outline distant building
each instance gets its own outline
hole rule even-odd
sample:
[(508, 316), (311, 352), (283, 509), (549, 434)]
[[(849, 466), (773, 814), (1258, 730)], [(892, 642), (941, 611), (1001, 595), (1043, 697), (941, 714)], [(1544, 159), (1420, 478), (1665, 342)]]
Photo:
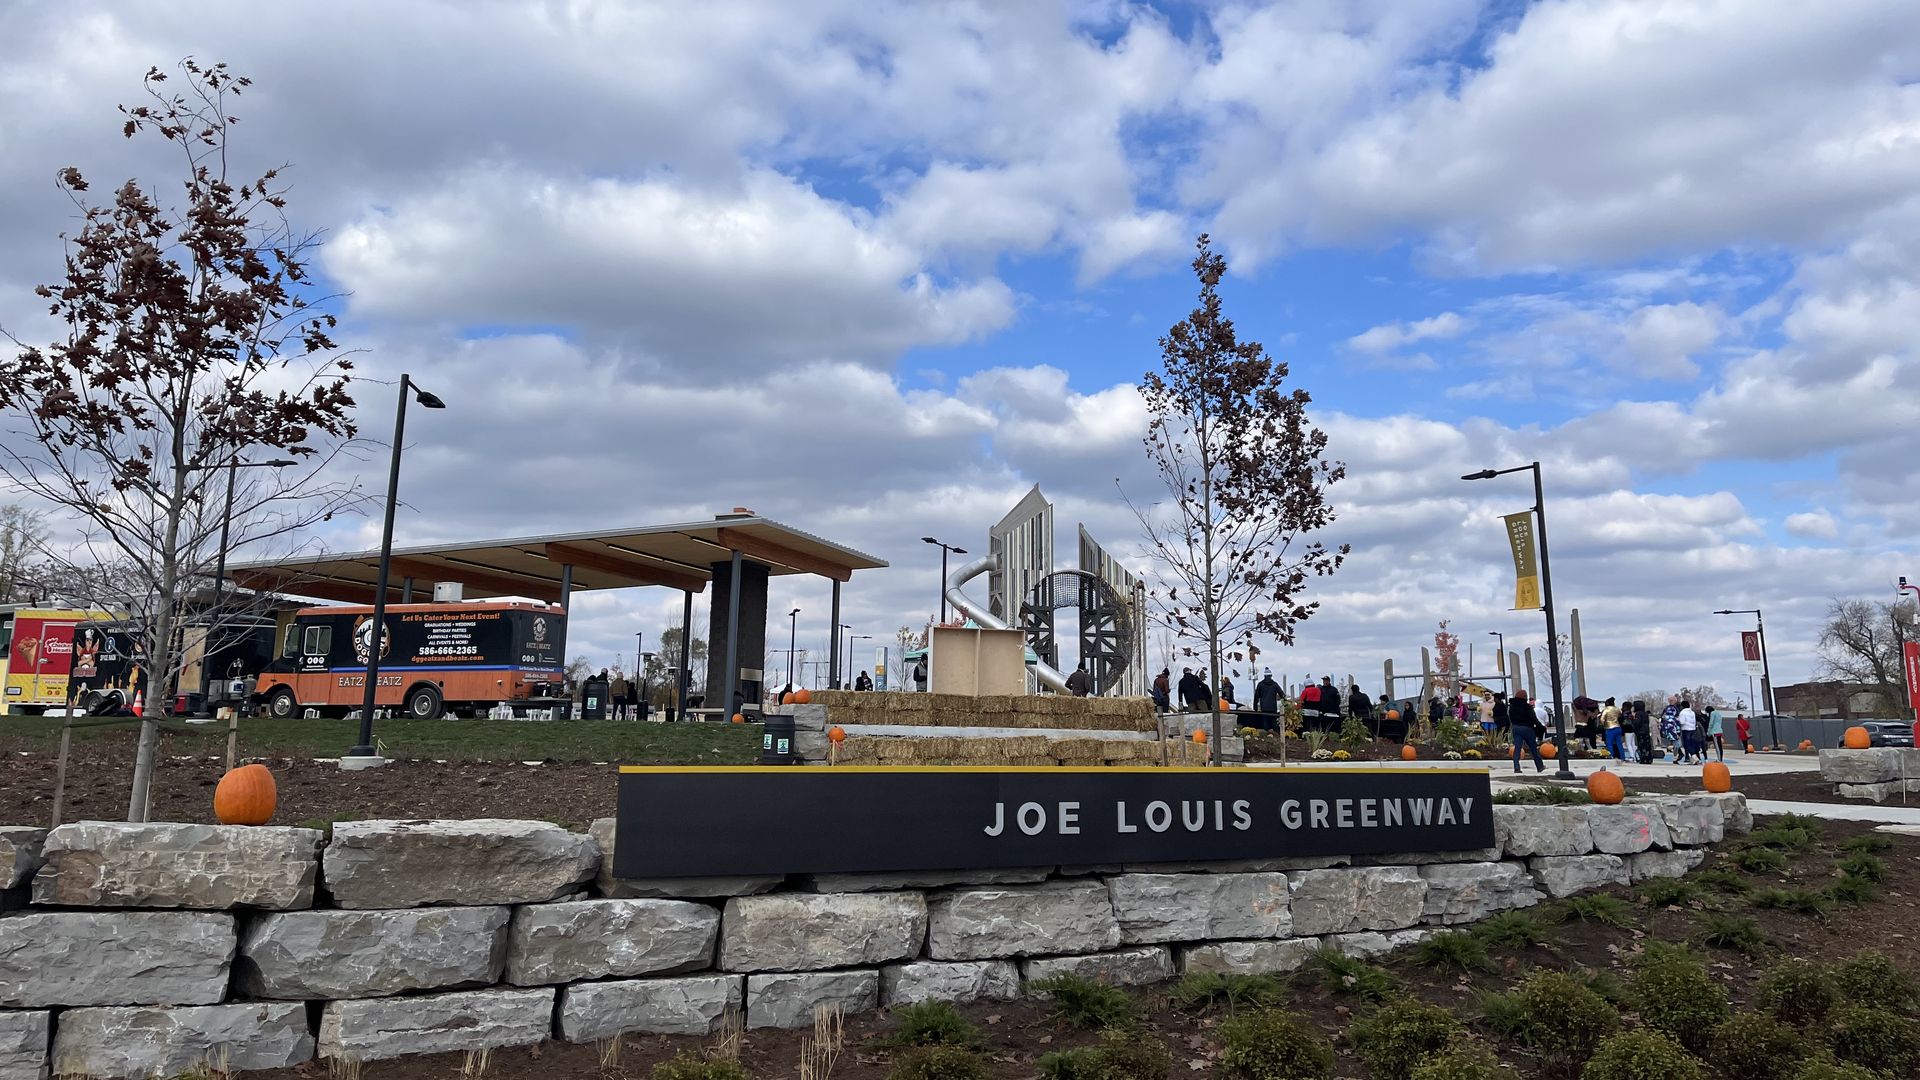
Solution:
[(1805, 718), (1848, 719), (1899, 719), (1905, 714), (1896, 704), (1897, 691), (1891, 693), (1876, 685), (1835, 681), (1818, 681), (1776, 687), (1774, 693), (1776, 706), (1781, 714)]

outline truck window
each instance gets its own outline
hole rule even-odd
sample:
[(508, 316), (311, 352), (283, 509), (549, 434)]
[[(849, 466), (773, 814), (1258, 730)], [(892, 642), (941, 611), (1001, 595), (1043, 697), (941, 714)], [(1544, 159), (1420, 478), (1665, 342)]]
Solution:
[(297, 624), (289, 624), (286, 629), (281, 650), (282, 657), (296, 657), (299, 653), (301, 627)]
[(327, 625), (311, 625), (305, 628), (304, 646), (303, 653), (309, 656), (324, 656), (330, 654), (332, 626)]

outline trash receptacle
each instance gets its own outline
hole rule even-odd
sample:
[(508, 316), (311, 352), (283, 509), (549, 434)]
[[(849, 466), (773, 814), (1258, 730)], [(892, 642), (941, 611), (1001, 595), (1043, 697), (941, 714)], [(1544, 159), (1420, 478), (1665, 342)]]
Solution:
[(588, 678), (582, 685), (581, 709), (580, 718), (586, 721), (603, 721), (607, 720), (610, 694), (610, 681), (597, 678)]
[(769, 714), (763, 717), (763, 744), (761, 765), (798, 765), (800, 760), (794, 749), (795, 719), (791, 714)]

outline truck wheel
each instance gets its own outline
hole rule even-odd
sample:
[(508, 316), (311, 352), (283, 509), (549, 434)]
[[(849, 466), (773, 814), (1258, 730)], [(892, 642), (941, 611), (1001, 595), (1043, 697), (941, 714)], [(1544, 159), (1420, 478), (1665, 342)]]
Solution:
[(416, 688), (409, 692), (406, 703), (407, 714), (410, 718), (420, 720), (429, 720), (437, 718), (441, 715), (443, 703), (442, 695), (436, 687), (425, 685)]
[(278, 688), (270, 695), (267, 706), (269, 715), (276, 719), (292, 719), (299, 709), (295, 693), (288, 687), (283, 686)]

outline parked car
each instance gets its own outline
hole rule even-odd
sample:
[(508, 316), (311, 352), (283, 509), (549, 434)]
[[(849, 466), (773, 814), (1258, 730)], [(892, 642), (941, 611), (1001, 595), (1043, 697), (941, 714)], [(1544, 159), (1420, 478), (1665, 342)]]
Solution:
[[(1893, 721), (1864, 721), (1857, 725), (1866, 729), (1870, 738), (1872, 747), (1898, 747), (1911, 748), (1916, 746), (1913, 728), (1905, 722)], [(1844, 746), (1844, 739), (1837, 745)]]

